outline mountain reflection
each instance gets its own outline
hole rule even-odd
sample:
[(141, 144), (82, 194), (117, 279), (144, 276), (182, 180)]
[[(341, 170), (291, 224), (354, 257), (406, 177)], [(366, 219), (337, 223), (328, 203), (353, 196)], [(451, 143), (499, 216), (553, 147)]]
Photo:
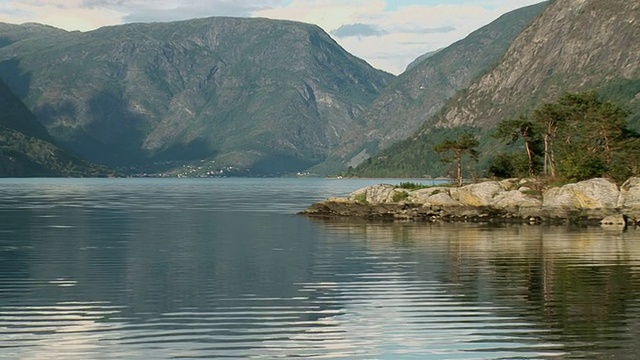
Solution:
[(563, 350), (590, 356), (600, 354), (597, 349), (617, 358), (634, 358), (629, 349), (640, 350), (635, 340), (640, 334), (640, 232), (636, 228), (625, 232), (598, 228), (586, 228), (518, 225), (510, 226), (496, 226), (469, 224), (434, 224), (353, 222), (340, 220), (315, 220), (332, 231), (346, 233), (374, 253), (393, 249), (407, 259), (414, 259), (418, 265), (416, 271), (425, 279), (435, 279), (443, 283), (461, 285), (449, 289), (469, 302), (489, 302), (497, 307), (497, 312), (508, 317), (512, 315), (536, 324), (548, 341), (564, 343)]
[(455, 224), (382, 223), (312, 219), (280, 211), (288, 204), (304, 204), (324, 182), (305, 182), (299, 187), (268, 186), (268, 181), (228, 190), (228, 182), (158, 182), (159, 186), (133, 186), (122, 179), (105, 188), (105, 182), (72, 187), (0, 189), (0, 265), (0, 358), (109, 358), (240, 358), (311, 357), (363, 359), (378, 358), (486, 359), (541, 358), (604, 358), (633, 359), (639, 348), (635, 340), (640, 334), (640, 234), (636, 228), (621, 233), (592, 228)]

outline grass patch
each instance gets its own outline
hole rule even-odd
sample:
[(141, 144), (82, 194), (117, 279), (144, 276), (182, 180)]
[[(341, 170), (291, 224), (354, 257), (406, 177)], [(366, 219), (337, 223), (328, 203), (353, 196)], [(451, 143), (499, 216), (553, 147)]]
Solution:
[(440, 185), (427, 185), (411, 182), (403, 182), (395, 186), (395, 188), (399, 188), (412, 190), (416, 190), (428, 188), (436, 186), (442, 186)]
[(362, 193), (355, 195), (353, 198), (355, 201), (364, 204), (369, 204), (368, 199), (367, 201), (366, 193)]
[(538, 190), (533, 190), (534, 189), (530, 190), (526, 190), (522, 191), (522, 194), (537, 197), (541, 197), (542, 195), (542, 191)]
[(392, 197), (393, 202), (399, 202), (404, 200), (408, 198), (410, 194), (404, 191), (397, 191), (399, 192), (395, 192)]

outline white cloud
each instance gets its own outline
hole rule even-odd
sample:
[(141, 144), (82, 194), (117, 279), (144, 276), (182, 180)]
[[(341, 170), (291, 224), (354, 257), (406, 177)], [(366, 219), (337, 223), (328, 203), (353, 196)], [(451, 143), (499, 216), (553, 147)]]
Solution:
[(50, 25), (69, 30), (90, 30), (101, 26), (122, 23), (122, 14), (116, 11), (102, 8), (92, 8), (84, 6), (83, 0), (12, 0), (0, 3), (0, 21), (4, 22), (13, 23), (36, 22)]
[(336, 41), (351, 53), (366, 60), (375, 67), (398, 74), (403, 71), (406, 65), (422, 54), (447, 46), (494, 20), (504, 13), (524, 6), (539, 2), (541, 0), (525, 0), (459, 1), (455, 5), (443, 0), (440, 5), (419, 5), (420, 1), (415, 1), (418, 5), (400, 7), (396, 10), (389, 11), (386, 2), (381, 0), (361, 1), (319, 0), (293, 0), (287, 7), (278, 7), (256, 12), (255, 15), (279, 19), (289, 19), (318, 24), (328, 32), (336, 34), (337, 30), (349, 24), (366, 24), (375, 27), (378, 36), (336, 36)]
[(460, 0), (454, 1), (414, 0), (412, 6), (398, 6), (389, 0), (160, 0), (0, 0), (0, 21), (13, 23), (39, 22), (71, 30), (90, 30), (101, 26), (133, 22), (166, 21), (212, 16), (250, 16), (292, 20), (316, 24), (329, 33), (336, 35), (336, 40), (351, 53), (364, 59), (374, 66), (397, 74), (404, 70), (406, 65), (420, 55), (446, 46), (466, 36), (471, 32), (511, 10), (535, 3), (541, 0)]

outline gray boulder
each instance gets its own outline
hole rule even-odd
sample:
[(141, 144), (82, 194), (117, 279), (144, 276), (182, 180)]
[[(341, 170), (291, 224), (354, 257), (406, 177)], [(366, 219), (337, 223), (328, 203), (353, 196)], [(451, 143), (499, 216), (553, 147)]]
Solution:
[(631, 222), (640, 223), (640, 177), (632, 177), (625, 182), (621, 187), (621, 192), (618, 204), (618, 207), (622, 209), (623, 214), (627, 216)]
[(497, 209), (506, 209), (529, 208), (540, 208), (542, 205), (542, 201), (532, 196), (524, 194), (518, 190), (512, 190), (499, 193), (491, 200), (490, 206)]
[(461, 206), (464, 204), (462, 204), (458, 201), (453, 199), (448, 193), (444, 192), (439, 192), (427, 198), (427, 203), (434, 206)]
[(618, 204), (618, 200), (620, 193), (615, 183), (603, 178), (596, 178), (572, 184), (568, 184), (561, 187), (552, 188), (546, 191), (543, 195), (543, 207), (548, 208), (568, 208), (592, 210), (599, 209), (615, 209)]
[(492, 202), (495, 195), (504, 191), (503, 185), (495, 181), (482, 182), (482, 183), (467, 185), (460, 188), (456, 192), (452, 192), (451, 195), (453, 199), (458, 201), (464, 205), (476, 207), (489, 206)]
[(377, 184), (379, 185), (370, 186), (365, 188), (359, 189), (349, 194), (348, 199), (352, 201), (363, 201), (372, 204), (391, 203), (396, 192), (396, 188), (392, 185), (388, 184)]
[(414, 190), (409, 193), (409, 200), (413, 202), (422, 204), (429, 203), (429, 198), (433, 195), (443, 193), (448, 196), (451, 188), (447, 187), (432, 187), (429, 188)]

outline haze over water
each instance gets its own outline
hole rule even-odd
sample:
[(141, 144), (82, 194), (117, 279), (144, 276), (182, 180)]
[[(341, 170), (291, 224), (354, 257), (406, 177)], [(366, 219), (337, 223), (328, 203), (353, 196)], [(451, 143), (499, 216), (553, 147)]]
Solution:
[(378, 180), (270, 179), (0, 179), (0, 359), (180, 359), (213, 358), (470, 359), (636, 359), (640, 348), (640, 232), (636, 228), (623, 232), (592, 228), (458, 224), (378, 223), (350, 220), (309, 219), (295, 214), (317, 200), (346, 194)]

